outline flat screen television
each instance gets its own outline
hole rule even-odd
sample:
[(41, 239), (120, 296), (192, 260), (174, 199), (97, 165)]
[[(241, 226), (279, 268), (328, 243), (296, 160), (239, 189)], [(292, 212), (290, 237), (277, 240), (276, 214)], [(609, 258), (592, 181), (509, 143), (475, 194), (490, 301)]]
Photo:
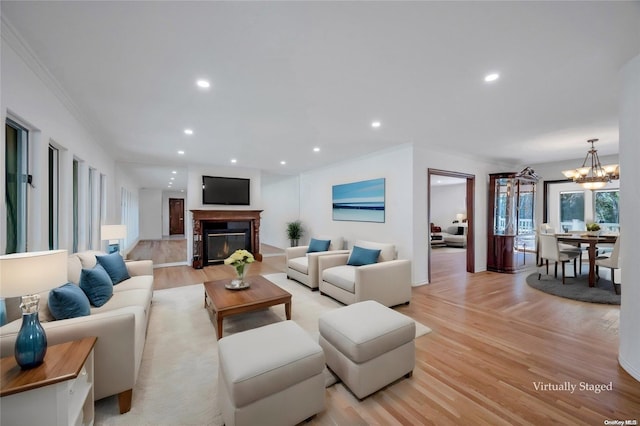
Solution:
[(202, 204), (233, 205), (250, 205), (250, 179), (244, 178), (216, 177), (208, 176), (202, 176)]

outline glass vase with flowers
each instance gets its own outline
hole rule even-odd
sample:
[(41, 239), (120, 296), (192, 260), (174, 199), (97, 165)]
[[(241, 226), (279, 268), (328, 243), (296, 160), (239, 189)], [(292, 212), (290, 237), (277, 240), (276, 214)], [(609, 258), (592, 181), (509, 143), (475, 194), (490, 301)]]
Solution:
[(248, 288), (250, 285), (245, 278), (249, 268), (249, 265), (255, 261), (254, 256), (249, 251), (242, 249), (237, 250), (224, 260), (224, 264), (232, 266), (236, 273), (237, 278), (232, 280), (226, 287), (233, 290)]

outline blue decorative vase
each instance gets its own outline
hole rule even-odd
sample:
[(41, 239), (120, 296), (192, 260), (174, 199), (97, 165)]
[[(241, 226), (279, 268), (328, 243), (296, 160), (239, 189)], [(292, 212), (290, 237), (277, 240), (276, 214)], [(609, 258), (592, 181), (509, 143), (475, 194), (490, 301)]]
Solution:
[(23, 321), (20, 329), (18, 333), (15, 345), (15, 357), (18, 364), (23, 369), (30, 369), (38, 366), (43, 362), (47, 349), (47, 340), (45, 332), (39, 321), (38, 314), (38, 309), (39, 295), (23, 296), (21, 305)]

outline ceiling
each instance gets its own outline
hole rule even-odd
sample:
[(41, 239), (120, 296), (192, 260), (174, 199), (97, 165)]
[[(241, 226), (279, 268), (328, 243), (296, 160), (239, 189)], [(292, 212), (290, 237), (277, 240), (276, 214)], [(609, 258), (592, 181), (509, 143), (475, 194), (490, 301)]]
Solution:
[[(408, 142), (498, 162), (533, 163), (584, 157), (589, 138), (600, 138), (597, 147), (601, 155), (618, 153), (619, 68), (640, 52), (640, 2), (231, 2), (9, 1), (1, 1), (2, 21), (15, 31), (59, 84), (77, 115), (113, 153), (122, 166), (137, 169), (143, 186), (165, 188), (172, 169), (184, 171), (189, 164), (204, 164), (256, 168), (272, 174), (294, 174)], [(212, 86), (206, 91), (194, 85), (197, 78), (208, 78)], [(487, 84), (482, 78), (491, 71), (501, 74), (497, 81)], [(144, 173), (143, 164), (161, 174), (162, 178)], [(370, 126), (375, 119), (382, 124), (376, 130)], [(184, 135), (185, 128), (193, 129), (193, 135)]]

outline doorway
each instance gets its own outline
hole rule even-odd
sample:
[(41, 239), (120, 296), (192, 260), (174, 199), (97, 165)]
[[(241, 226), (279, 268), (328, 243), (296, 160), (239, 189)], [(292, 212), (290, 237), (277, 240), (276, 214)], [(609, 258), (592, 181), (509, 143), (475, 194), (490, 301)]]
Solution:
[[(432, 222), (432, 196), (431, 192), (432, 185), (432, 181), (440, 177), (449, 177), (462, 179), (465, 183), (465, 188), (466, 230), (466, 271), (473, 273), (475, 270), (475, 253), (474, 230), (475, 226), (474, 214), (475, 175), (451, 171), (428, 168), (427, 187), (429, 190), (429, 194), (427, 198), (427, 212), (429, 227)], [(432, 261), (432, 248), (429, 244), (428, 254), (428, 279), (431, 283)]]
[(169, 235), (180, 235), (184, 234), (184, 199), (169, 198)]

